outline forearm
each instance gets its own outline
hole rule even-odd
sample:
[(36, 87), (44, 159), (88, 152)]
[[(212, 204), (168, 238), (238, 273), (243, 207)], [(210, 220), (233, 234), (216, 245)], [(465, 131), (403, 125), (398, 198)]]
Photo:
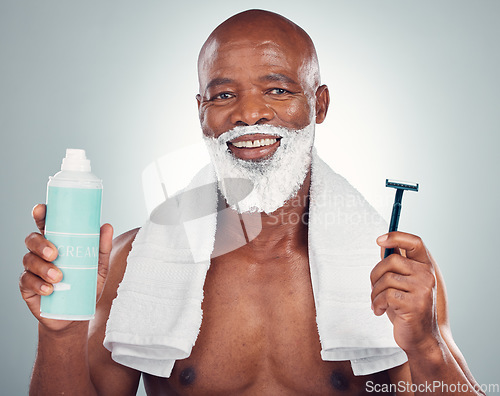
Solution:
[(39, 324), (39, 336), (37, 353), (30, 386), (30, 396), (39, 395), (73, 395), (92, 396), (98, 395), (91, 381), (88, 360), (88, 322), (75, 323), (61, 332), (48, 331), (43, 325)]
[(420, 351), (407, 352), (413, 386), (416, 391), (415, 395), (423, 395), (427, 394), (438, 395), (454, 395), (459, 394), (464, 395), (483, 395), (479, 388), (475, 389), (460, 366), (456, 361), (444, 340), (436, 340), (422, 348)]

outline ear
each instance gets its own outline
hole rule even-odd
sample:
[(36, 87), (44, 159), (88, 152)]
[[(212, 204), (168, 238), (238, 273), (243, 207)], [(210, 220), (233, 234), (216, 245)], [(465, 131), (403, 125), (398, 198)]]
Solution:
[(198, 111), (198, 115), (200, 123), (203, 127), (204, 117), (204, 113), (202, 112), (203, 108), (201, 106), (202, 102), (202, 98), (201, 94), (197, 94), (196, 97)]
[(197, 94), (196, 97), (198, 109), (199, 110), (201, 103), (201, 95), (199, 94)]
[(321, 124), (326, 117), (327, 112), (329, 107), (330, 101), (329, 91), (327, 85), (321, 85), (316, 92), (316, 123)]

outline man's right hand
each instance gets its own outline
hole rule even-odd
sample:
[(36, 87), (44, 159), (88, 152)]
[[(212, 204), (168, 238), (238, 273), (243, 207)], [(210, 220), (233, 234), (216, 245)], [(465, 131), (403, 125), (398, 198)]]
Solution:
[[(62, 272), (52, 263), (56, 258), (58, 254), (57, 248), (43, 236), (45, 224), (46, 205), (42, 204), (38, 204), (33, 209), (32, 214), (35, 222), (40, 232), (34, 232), (26, 237), (25, 244), (29, 251), (23, 258), (24, 271), (20, 278), (19, 285), (22, 296), (31, 311), (38, 321), (48, 329), (56, 331), (65, 329), (73, 322), (71, 321), (48, 319), (40, 316), (40, 295), (50, 295), (53, 291), (53, 284), (62, 281)], [(103, 224), (100, 231), (99, 257), (97, 287), (97, 302), (101, 296), (108, 272), (109, 260), (112, 245), (113, 227), (109, 224)]]

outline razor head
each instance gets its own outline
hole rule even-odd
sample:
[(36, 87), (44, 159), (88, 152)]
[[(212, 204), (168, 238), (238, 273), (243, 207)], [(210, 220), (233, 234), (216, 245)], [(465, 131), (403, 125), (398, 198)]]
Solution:
[(403, 190), (418, 191), (419, 184), (418, 183), (414, 183), (401, 181), (386, 179), (386, 187), (389, 187), (398, 189)]

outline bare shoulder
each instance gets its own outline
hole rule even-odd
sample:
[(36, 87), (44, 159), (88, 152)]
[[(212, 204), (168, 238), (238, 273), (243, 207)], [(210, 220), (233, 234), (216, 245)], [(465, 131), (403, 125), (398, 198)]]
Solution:
[[(132, 245), (137, 233), (141, 228), (135, 228), (124, 233), (114, 238), (112, 250), (111, 255), (111, 260), (113, 260), (113, 256), (115, 256), (115, 262), (116, 259), (120, 260), (127, 257), (131, 249)], [(122, 264), (125, 268), (126, 265), (123, 263), (117, 263)]]
[(110, 353), (103, 345), (106, 327), (112, 303), (117, 294), (118, 287), (123, 278), (127, 263), (127, 258), (132, 248), (132, 244), (139, 229), (138, 228), (126, 232), (120, 235), (113, 240), (113, 244), (105, 287), (97, 305), (95, 319), (91, 322), (89, 332), (89, 364), (91, 377), (94, 384), (99, 393), (103, 395), (135, 395), (136, 393), (141, 373), (133, 369), (121, 365), (113, 361)]

